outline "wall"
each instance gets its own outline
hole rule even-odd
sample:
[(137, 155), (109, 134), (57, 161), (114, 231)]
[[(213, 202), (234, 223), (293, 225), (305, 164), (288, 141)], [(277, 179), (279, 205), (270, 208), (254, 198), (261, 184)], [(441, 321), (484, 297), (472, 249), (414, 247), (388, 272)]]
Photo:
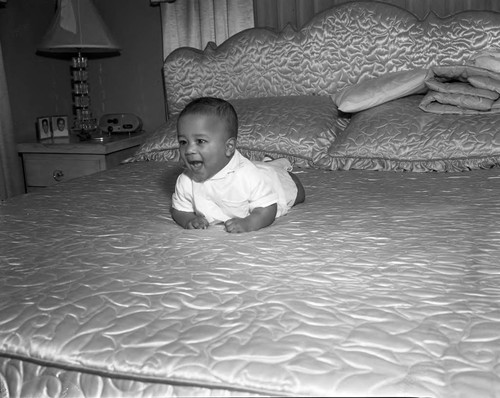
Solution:
[[(149, 0), (94, 0), (94, 4), (122, 49), (120, 56), (89, 59), (89, 79), (91, 92), (92, 108), (96, 117), (106, 113), (134, 113), (142, 118), (146, 130), (151, 130), (165, 122), (163, 81), (161, 69), (162, 65), (162, 54), (160, 12), (158, 6), (151, 6)], [(0, 34), (17, 142), (24, 142), (36, 139), (35, 121), (38, 116), (65, 114), (72, 118), (72, 107), (70, 65), (70, 59), (36, 55), (36, 48), (49, 25), (55, 12), (56, 0), (9, 0), (5, 8), (0, 9)]]

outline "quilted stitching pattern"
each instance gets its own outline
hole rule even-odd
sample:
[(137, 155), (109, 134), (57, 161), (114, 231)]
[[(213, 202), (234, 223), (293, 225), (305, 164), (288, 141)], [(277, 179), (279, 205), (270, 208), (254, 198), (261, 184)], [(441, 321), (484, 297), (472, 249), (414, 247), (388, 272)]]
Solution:
[[(210, 397), (255, 397), (266, 396), (253, 392), (247, 392), (230, 389), (225, 389), (178, 384), (166, 382), (148, 382), (142, 378), (137, 380), (124, 378), (116, 378), (98, 373), (82, 370), (63, 370), (59, 368), (11, 358), (0, 358), (0, 391), (3, 397), (54, 397), (81, 398), (85, 397), (120, 398), (198, 397), (203, 398)], [(8, 381), (2, 379), (1, 375), (7, 375)]]
[[(333, 102), (329, 97), (315, 96), (292, 96), (288, 97), (275, 97), (252, 99), (230, 100), (238, 114), (239, 126), (239, 132), (237, 146), (242, 153), (252, 160), (261, 160), (266, 155), (274, 157), (287, 157), (295, 166), (304, 167), (312, 167), (326, 156), (328, 149), (339, 133), (347, 124), (347, 119), (340, 117)], [(153, 160), (168, 160), (179, 161), (179, 155), (176, 128), (177, 118), (172, 118), (149, 138), (130, 161)]]
[(240, 126), (238, 140), (238, 146), (243, 153), (253, 160), (261, 160), (265, 154), (275, 158), (280, 157), (288, 157), (294, 165), (302, 167), (311, 167), (326, 155), (327, 150), (342, 128), (338, 121), (338, 115), (335, 105), (329, 97), (309, 96), (292, 96), (288, 97), (278, 97), (236, 100), (231, 100), (239, 116)]
[(0, 381), (10, 395), (32, 396), (34, 385), (41, 391), (74, 391), (78, 387), (88, 396), (102, 388), (123, 388), (127, 385), (140, 396), (150, 396), (147, 391), (168, 391), (169, 384), (187, 388), (169, 391), (190, 394), (224, 390), (276, 394), (323, 396), (380, 396), (493, 397), (500, 389), (498, 366), (500, 307), (500, 233), (491, 220), (499, 219), (498, 188), (500, 169), (455, 173), (397, 174), (365, 171), (344, 173), (306, 169), (300, 175), (308, 194), (307, 203), (297, 207), (270, 227), (247, 235), (230, 235), (218, 228), (194, 232), (180, 229), (169, 217), (170, 195), (179, 170), (166, 162), (136, 162), (20, 197), (0, 205)]
[(229, 98), (242, 98), (299, 95), (332, 95), (345, 86), (354, 84), (363, 79), (397, 71), (440, 64), (466, 63), (478, 52), (493, 47), (498, 49), (500, 40), (500, 14), (490, 13), (461, 13), (452, 18), (440, 19), (431, 13), (425, 21), (419, 21), (411, 14), (402, 9), (375, 2), (352, 2), (337, 7), (318, 15), (307, 25), (297, 32), (290, 28), (278, 33), (263, 29), (251, 29), (236, 35), (218, 47), (210, 46), (203, 52), (185, 48), (177, 50), (168, 56), (164, 64), (164, 77), (169, 115), (178, 113), (189, 100), (195, 97), (207, 95)]
[(381, 105), (354, 115), (349, 125), (332, 145), (329, 151), (330, 158), (326, 157), (321, 162), (324, 167), (343, 170), (355, 169), (423, 171), (462, 171), (479, 168), (488, 168), (500, 164), (500, 136), (499, 117), (494, 114), (472, 115), (441, 115), (422, 111), (418, 106), (422, 99), (421, 95), (415, 95)]

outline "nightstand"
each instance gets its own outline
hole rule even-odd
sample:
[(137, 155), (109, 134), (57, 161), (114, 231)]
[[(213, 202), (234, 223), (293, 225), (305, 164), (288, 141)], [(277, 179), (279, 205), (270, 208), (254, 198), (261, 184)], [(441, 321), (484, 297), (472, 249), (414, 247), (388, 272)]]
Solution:
[(29, 192), (75, 178), (101, 171), (117, 166), (124, 160), (133, 155), (145, 138), (146, 133), (131, 133), (129, 134), (117, 134), (105, 136), (103, 141), (90, 140), (86, 141), (81, 141), (78, 136), (61, 137), (30, 143), (21, 143), (16, 146), (22, 158), (26, 190)]

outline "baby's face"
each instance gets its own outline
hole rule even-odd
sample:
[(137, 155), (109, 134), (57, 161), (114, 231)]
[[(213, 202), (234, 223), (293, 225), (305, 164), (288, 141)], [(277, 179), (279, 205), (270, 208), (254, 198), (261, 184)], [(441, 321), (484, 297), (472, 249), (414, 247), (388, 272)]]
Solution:
[(224, 123), (218, 118), (214, 116), (192, 114), (181, 117), (178, 123), (178, 139), (180, 146), (180, 155), (187, 169), (188, 173), (193, 180), (197, 182), (202, 182), (212, 177), (226, 166), (234, 152), (228, 145), (228, 135)]

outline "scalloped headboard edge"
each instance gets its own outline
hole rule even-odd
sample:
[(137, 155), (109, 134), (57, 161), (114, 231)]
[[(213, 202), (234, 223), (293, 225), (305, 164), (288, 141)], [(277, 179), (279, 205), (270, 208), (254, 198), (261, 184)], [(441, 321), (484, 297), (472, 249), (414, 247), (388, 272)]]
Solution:
[(163, 70), (168, 115), (177, 114), (191, 99), (201, 96), (215, 96), (227, 99), (295, 95), (332, 95), (344, 87), (370, 77), (376, 77), (385, 73), (441, 64), (463, 64), (479, 52), (489, 50), (500, 51), (500, 13), (481, 11), (465, 11), (446, 18), (439, 18), (431, 12), (423, 21), (402, 8), (383, 3), (361, 1), (341, 4), (316, 15), (308, 24), (298, 31), (288, 26), (281, 32), (260, 28), (249, 29), (235, 35), (217, 47), (212, 43), (203, 51), (185, 47), (173, 51), (165, 60)]

